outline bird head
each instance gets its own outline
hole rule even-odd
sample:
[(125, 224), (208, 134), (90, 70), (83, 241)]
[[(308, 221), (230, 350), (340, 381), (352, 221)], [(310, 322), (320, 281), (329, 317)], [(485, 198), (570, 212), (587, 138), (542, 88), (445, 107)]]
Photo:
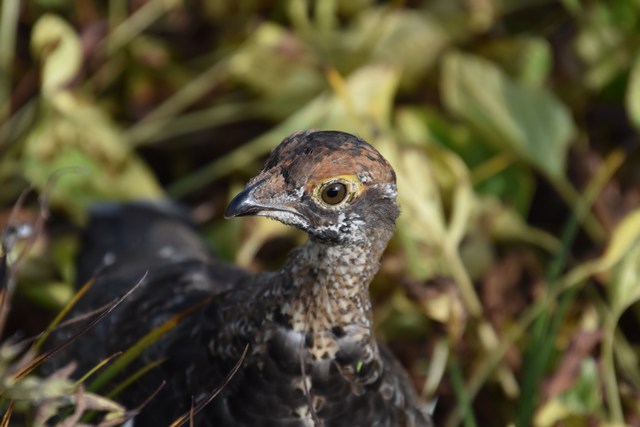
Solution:
[(306, 232), (312, 239), (337, 244), (361, 244), (382, 233), (388, 238), (392, 233), (399, 210), (396, 200), (396, 181), (394, 171), (381, 154), (368, 143), (353, 135), (337, 131), (302, 131), (290, 136), (274, 149), (263, 168), (229, 204), (225, 213), (226, 218), (242, 216), (264, 216), (298, 228)]

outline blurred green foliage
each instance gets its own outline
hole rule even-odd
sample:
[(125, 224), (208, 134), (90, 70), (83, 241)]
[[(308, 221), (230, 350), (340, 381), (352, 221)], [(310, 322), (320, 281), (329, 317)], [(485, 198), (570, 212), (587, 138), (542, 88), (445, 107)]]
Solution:
[[(638, 269), (640, 181), (638, 147), (640, 107), (640, 4), (634, 0), (607, 2), (571, 0), (394, 1), (300, 0), (200, 0), (92, 1), (3, 1), (0, 14), (0, 213), (7, 213), (30, 184), (67, 223), (82, 224), (93, 202), (172, 197), (190, 207), (221, 254), (244, 266), (270, 264), (259, 250), (277, 237), (298, 241), (301, 236), (274, 223), (248, 220), (241, 225), (221, 221), (221, 212), (232, 191), (254, 173), (269, 150), (290, 133), (305, 128), (336, 129), (356, 133), (375, 145), (396, 168), (402, 211), (397, 233), (373, 289), (380, 332), (398, 348), (427, 400), (437, 398), (437, 425), (576, 425), (619, 425), (640, 423), (639, 305), (640, 273)], [(45, 233), (19, 271), (17, 293), (40, 305), (59, 305), (71, 294), (73, 246), (68, 237)], [(600, 337), (587, 345), (581, 337), (589, 331)], [(448, 369), (465, 380), (452, 382)], [(33, 202), (20, 210), (34, 212)]]

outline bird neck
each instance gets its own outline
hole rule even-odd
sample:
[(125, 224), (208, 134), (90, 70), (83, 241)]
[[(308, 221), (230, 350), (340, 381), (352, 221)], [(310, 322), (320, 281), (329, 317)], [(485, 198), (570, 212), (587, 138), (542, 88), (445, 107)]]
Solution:
[[(326, 316), (333, 318), (331, 323), (340, 322), (340, 312), (368, 314), (370, 310), (369, 305), (363, 303), (369, 301), (369, 285), (379, 268), (379, 263), (384, 247), (367, 244), (359, 245), (336, 245), (310, 239), (307, 243), (294, 252), (284, 267), (289, 276), (290, 284), (284, 285), (292, 288), (288, 291), (295, 293), (291, 301), (298, 301), (301, 306), (291, 310), (289, 314), (296, 315), (306, 313), (307, 316), (321, 315), (327, 310)], [(350, 323), (354, 321), (350, 316), (346, 316), (350, 318), (345, 323)], [(311, 308), (320, 311), (308, 313)], [(344, 307), (349, 301), (355, 304)]]
[(275, 351), (283, 364), (304, 362), (313, 371), (318, 369), (326, 375), (334, 365), (343, 377), (348, 380), (356, 393), (360, 394), (364, 385), (373, 383), (381, 373), (382, 364), (378, 347), (372, 329), (372, 317), (369, 286), (379, 268), (380, 260), (392, 232), (382, 228), (373, 232), (368, 240), (360, 245), (338, 245), (312, 239), (292, 252), (282, 269), (275, 273), (261, 273), (245, 283), (235, 292), (228, 293), (225, 298), (219, 298), (207, 313), (215, 319), (214, 323), (221, 326), (215, 329), (215, 338), (210, 341), (209, 352), (236, 361), (246, 342), (252, 344), (248, 363), (262, 364), (261, 359)]
[(279, 285), (284, 296), (276, 314), (279, 319), (286, 319), (292, 340), (304, 340), (305, 358), (311, 363), (327, 360), (342, 360), (348, 365), (356, 363), (360, 365), (371, 362), (379, 357), (376, 342), (373, 335), (371, 305), (369, 295), (369, 285), (379, 268), (380, 259), (389, 238), (372, 239), (371, 243), (360, 245), (336, 245), (311, 239), (303, 246), (294, 251), (282, 270), (285, 279)]

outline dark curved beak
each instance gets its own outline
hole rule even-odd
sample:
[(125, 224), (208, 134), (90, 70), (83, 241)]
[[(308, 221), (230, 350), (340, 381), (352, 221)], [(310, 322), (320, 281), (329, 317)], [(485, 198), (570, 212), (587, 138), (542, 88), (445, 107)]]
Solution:
[(259, 212), (269, 208), (255, 199), (254, 195), (256, 188), (264, 181), (261, 181), (247, 187), (241, 192), (233, 198), (225, 210), (224, 217), (228, 219), (229, 218), (255, 215)]
[(248, 186), (231, 200), (224, 213), (225, 218), (230, 218), (244, 216), (261, 216), (270, 217), (282, 221), (275, 212), (285, 212), (303, 218), (300, 213), (285, 202), (287, 197), (282, 195), (276, 197), (277, 201), (274, 203), (274, 196), (259, 190), (264, 185), (269, 185), (268, 177)]

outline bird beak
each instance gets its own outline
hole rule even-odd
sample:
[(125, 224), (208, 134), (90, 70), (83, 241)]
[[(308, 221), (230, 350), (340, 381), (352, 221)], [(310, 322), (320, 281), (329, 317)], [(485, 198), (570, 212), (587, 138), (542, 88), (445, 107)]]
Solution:
[(244, 216), (255, 216), (276, 217), (275, 212), (284, 212), (297, 216), (301, 215), (296, 210), (288, 206), (284, 205), (281, 198), (276, 204), (273, 199), (273, 195), (267, 194), (260, 188), (268, 184), (268, 179), (265, 178), (251, 185), (247, 186), (244, 190), (234, 197), (225, 210), (224, 217), (228, 219), (230, 218)]
[(234, 197), (225, 210), (224, 217), (228, 219), (234, 217), (255, 215), (264, 210), (269, 208), (255, 199), (255, 190), (265, 181), (260, 181), (244, 189), (244, 190)]

